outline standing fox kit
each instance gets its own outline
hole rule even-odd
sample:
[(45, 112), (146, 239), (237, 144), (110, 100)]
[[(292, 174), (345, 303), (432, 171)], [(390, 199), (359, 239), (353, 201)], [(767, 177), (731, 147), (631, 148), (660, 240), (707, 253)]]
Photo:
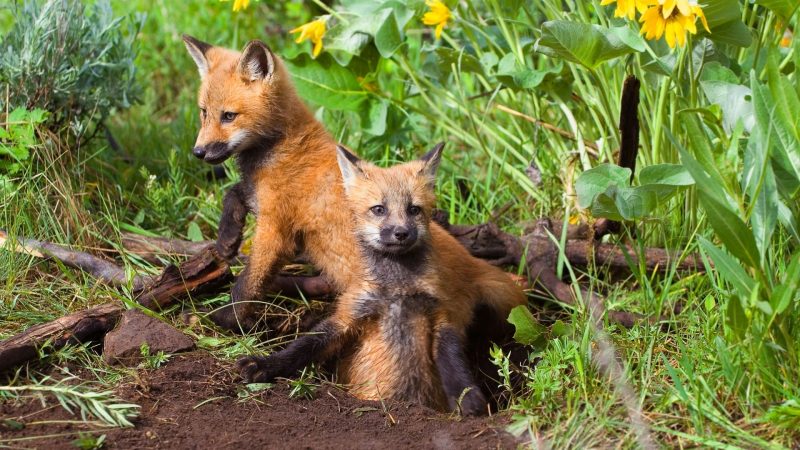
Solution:
[[(283, 264), (303, 251), (315, 267), (321, 270), (340, 293), (361, 285), (367, 277), (354, 225), (366, 219), (352, 216), (349, 207), (356, 198), (346, 199), (337, 157), (336, 143), (298, 97), (283, 63), (261, 41), (250, 41), (241, 53), (207, 44), (189, 36), (183, 36), (186, 47), (197, 66), (202, 80), (198, 97), (201, 127), (192, 153), (210, 164), (218, 164), (232, 156), (236, 158), (242, 179), (225, 195), (216, 248), (221, 257), (229, 259), (236, 255), (241, 241), (246, 215), (251, 211), (256, 217), (251, 256), (244, 270), (237, 279), (231, 293), (232, 307), (220, 309), (212, 318), (220, 325), (232, 330), (253, 328), (255, 303), (261, 301), (270, 280)], [(483, 304), (504, 320), (513, 307), (525, 302), (524, 295), (511, 279), (487, 264), (475, 262), (461, 245), (437, 224), (426, 224), (426, 248), (430, 248), (429, 267), (436, 267), (444, 280), (467, 280), (463, 286), (454, 282), (448, 289), (446, 303), (454, 307), (464, 298), (472, 298), (481, 292)], [(466, 312), (455, 327), (460, 331), (471, 317)]]
[(350, 217), (344, 210), (344, 195), (335, 155), (336, 143), (300, 100), (281, 61), (261, 41), (251, 41), (241, 53), (213, 46), (184, 35), (186, 47), (197, 65), (202, 80), (198, 100), (202, 125), (193, 152), (195, 156), (215, 165), (235, 154), (242, 179), (225, 195), (216, 248), (221, 257), (229, 259), (237, 254), (247, 213), (252, 212), (256, 217), (250, 260), (232, 288), (232, 307), (219, 310), (213, 318), (219, 325), (232, 330), (252, 328), (254, 321), (254, 303), (261, 300), (271, 278), (289, 259), (304, 250), (313, 264), (323, 272), (340, 292), (355, 281), (362, 270)]
[(343, 148), (338, 147), (338, 159), (358, 252), (365, 268), (366, 277), (348, 288), (337, 301), (332, 316), (319, 324), (311, 334), (297, 339), (285, 349), (266, 357), (248, 357), (239, 361), (243, 376), (248, 381), (264, 382), (293, 375), (311, 362), (339, 355), (339, 381), (349, 385), (353, 395), (365, 399), (391, 398), (419, 403), (441, 410), (455, 410), (459, 405), (464, 414), (481, 414), (487, 412), (487, 401), (474, 379), (464, 352), (467, 329), (479, 304), (501, 305), (507, 310), (526, 302), (524, 294), (501, 270), (471, 256), (453, 237), (430, 221), (435, 202), (434, 185), (443, 145), (439, 144), (422, 159), (384, 169), (360, 160)]

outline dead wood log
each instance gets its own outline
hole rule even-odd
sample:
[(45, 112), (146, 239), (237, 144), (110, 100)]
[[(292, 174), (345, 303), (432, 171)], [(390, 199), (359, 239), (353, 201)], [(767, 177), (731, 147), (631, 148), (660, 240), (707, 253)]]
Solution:
[[(128, 283), (128, 278), (125, 269), (112, 262), (88, 253), (74, 250), (55, 244), (28, 238), (17, 237), (11, 250), (20, 253), (42, 258), (53, 258), (68, 266), (77, 268), (90, 274), (102, 282), (113, 285), (124, 285)], [(143, 288), (148, 278), (136, 275), (131, 281), (134, 290)], [(0, 230), (0, 247), (4, 246), (8, 239), (5, 231)]]
[(22, 333), (0, 342), (0, 372), (10, 369), (22, 363), (37, 357), (39, 350), (48, 344), (55, 349), (61, 348), (70, 343), (79, 343), (103, 336), (115, 326), (124, 309), (124, 305), (117, 303), (107, 303), (89, 309), (76, 312), (50, 322), (33, 326)]
[(161, 274), (139, 290), (135, 292), (135, 299), (144, 306), (151, 309), (160, 309), (170, 305), (176, 300), (190, 296), (195, 296), (213, 292), (220, 292), (222, 288), (232, 280), (233, 276), (227, 263), (218, 256), (212, 245), (209, 245), (201, 252), (189, 258), (179, 266), (173, 265), (167, 266)]
[(136, 255), (148, 262), (155, 263), (159, 263), (159, 255), (192, 256), (201, 252), (213, 242), (207, 241), (195, 242), (179, 239), (174, 239), (159, 237), (153, 237), (124, 232), (121, 236), (121, 243), (126, 252)]

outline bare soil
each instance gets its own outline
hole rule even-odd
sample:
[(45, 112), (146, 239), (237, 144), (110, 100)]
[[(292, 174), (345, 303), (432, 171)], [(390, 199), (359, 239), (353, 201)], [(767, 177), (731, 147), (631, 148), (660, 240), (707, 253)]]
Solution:
[[(395, 402), (368, 402), (355, 399), (334, 385), (322, 385), (317, 388), (312, 399), (290, 398), (288, 386), (284, 384), (253, 394), (245, 389), (230, 362), (218, 360), (205, 352), (200, 351), (171, 357), (160, 369), (139, 371), (135, 380), (127, 380), (115, 390), (119, 398), (141, 405), (140, 415), (135, 421), (135, 429), (100, 429), (96, 426), (53, 421), (74, 421), (80, 418), (66, 412), (55, 399), (49, 398), (45, 407), (39, 400), (0, 403), (0, 447), (53, 449), (76, 448), (70, 444), (80, 431), (92, 430), (94, 435), (106, 434), (105, 448), (141, 449), (145, 448), (193, 449), (286, 448), (343, 449), (360, 448), (515, 448), (521, 443), (503, 430), (508, 421), (503, 415), (478, 418), (461, 418), (440, 414), (423, 407)], [(26, 425), (18, 431), (2, 425), (3, 419), (12, 419)], [(19, 440), (47, 435), (51, 437)]]

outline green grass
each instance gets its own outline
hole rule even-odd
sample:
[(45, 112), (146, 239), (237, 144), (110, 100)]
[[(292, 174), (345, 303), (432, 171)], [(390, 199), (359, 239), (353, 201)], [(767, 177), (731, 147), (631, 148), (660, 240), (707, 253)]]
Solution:
[[(410, 20), (401, 49), (389, 58), (380, 58), (367, 79), (380, 88), (367, 96), (370, 102), (388, 101), (388, 131), (376, 137), (364, 131), (359, 112), (314, 106), (332, 135), (382, 166), (419, 155), (438, 140), (449, 141), (438, 187), (439, 205), (455, 223), (479, 223), (494, 218), (502, 228), (516, 234), (539, 217), (591, 216), (578, 208), (573, 186), (581, 171), (612, 160), (619, 143), (616, 120), (624, 76), (630, 72), (642, 79), (640, 166), (683, 161), (669, 134), (700, 161), (707, 149), (712, 165), (702, 167), (718, 182), (716, 188), (753, 227), (751, 216), (757, 213), (741, 182), (748, 139), (723, 130), (721, 111), (706, 99), (699, 83), (685, 76), (691, 54), (682, 49), (670, 54), (662, 43), (649, 43), (658, 56), (680, 61), (670, 77), (647, 71), (649, 53), (634, 53), (590, 69), (533, 51), (544, 20), (563, 20), (619, 26), (628, 24), (594, 1), (537, 2), (518, 8), (504, 1), (460, 1), (442, 41), (434, 42), (417, 16)], [(67, 149), (70, 158), (43, 157), (16, 178), (16, 191), (0, 195), (0, 227), (12, 234), (72, 245), (91, 251), (120, 247), (120, 232), (134, 229), (162, 236), (214, 239), (224, 192), (237, 178), (233, 165), (227, 164), (228, 180), (212, 180), (209, 166), (196, 161), (190, 153), (198, 127), (196, 102), (197, 72), (179, 37), (183, 32), (216, 44), (240, 49), (251, 38), (264, 39), (275, 52), (290, 58), (309, 50), (309, 44), (295, 44), (287, 31), (325, 12), (320, 2), (254, 2), (246, 12), (232, 13), (229, 3), (213, 1), (112, 1), (115, 14), (149, 13), (138, 39), (137, 76), (144, 89), (142, 103), (113, 115), (105, 122), (120, 148), (113, 150), (102, 136), (79, 149)], [(667, 326), (643, 324), (628, 330), (609, 323), (605, 327), (654, 440), (664, 447), (789, 448), (798, 440), (798, 356), (800, 313), (797, 297), (784, 318), (761, 322), (755, 316), (763, 291), (742, 299), (752, 320), (748, 331), (738, 335), (729, 307), (741, 297), (721, 273), (652, 273), (639, 266), (620, 278), (603, 266), (563, 268), (565, 279), (604, 294), (608, 308), (667, 317)], [(551, 447), (636, 447), (636, 434), (615, 384), (593, 363), (599, 341), (586, 308), (554, 307), (544, 293), (531, 296), (533, 314), (549, 327), (545, 339), (531, 349), (531, 365), (508, 369), (524, 376), (524, 389), (509, 392), (512, 430)], [(86, 306), (125, 299), (125, 293), (96, 284), (92, 278), (50, 262), (0, 250), (0, 339)], [(698, 235), (731, 252), (696, 189), (689, 189), (635, 225), (637, 243), (692, 253), (700, 251)], [(741, 14), (757, 39), (751, 47), (740, 49), (722, 43), (714, 50), (737, 66), (737, 83), (750, 86), (750, 69), (765, 86), (770, 80), (765, 55), (778, 50), (780, 70), (792, 86), (798, 86), (799, 39), (783, 50), (777, 49), (777, 17), (762, 7), (750, 5)], [(223, 335), (204, 322), (190, 327), (180, 322), (174, 308), (159, 315), (199, 338), (199, 346), (229, 359), (255, 351), (268, 351), (281, 342)], [(800, 243), (785, 224), (778, 225), (763, 254), (761, 289), (776, 291)], [(481, 72), (468, 68), (497, 56), (512, 55), (522, 67), (547, 74), (536, 88), (514, 89), (498, 83), (496, 64)], [(99, 382), (109, 385), (131, 374), (111, 369), (80, 347), (49, 354), (46, 362), (60, 364), (69, 359), (94, 370)], [(506, 111), (512, 109), (599, 144), (599, 154)], [(300, 300), (276, 300), (276, 315), (310, 306)], [(451, 48), (472, 56), (446, 62), (433, 48)], [(779, 347), (770, 327), (783, 320), (789, 345)], [(124, 263), (133, 270), (156, 273), (159, 268), (130, 257)], [(315, 383), (307, 374), (291, 385), (303, 396)], [(226, 303), (227, 293), (193, 306), (213, 309)], [(541, 184), (532, 183), (525, 171), (533, 160), (541, 172)], [(10, 12), (0, 9), (0, 32), (10, 27)], [(785, 201), (797, 217), (796, 195)], [(32, 378), (47, 365), (39, 365), (26, 372)], [(760, 268), (746, 268), (747, 275), (759, 278)], [(797, 30), (797, 14), (785, 23)], [(679, 315), (670, 313), (678, 303), (684, 305)], [(424, 9), (422, 2), (411, 3), (418, 13)], [(693, 120), (704, 128), (694, 134)], [(502, 368), (505, 357), (494, 355)], [(347, 68), (358, 71), (358, 60)]]

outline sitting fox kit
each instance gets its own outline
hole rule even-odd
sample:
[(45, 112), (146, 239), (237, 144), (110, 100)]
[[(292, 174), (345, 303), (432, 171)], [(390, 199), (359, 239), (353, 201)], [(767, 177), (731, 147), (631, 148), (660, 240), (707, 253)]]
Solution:
[(245, 380), (262, 382), (293, 375), (308, 364), (338, 355), (338, 380), (347, 385), (356, 397), (373, 400), (391, 398), (419, 403), (440, 410), (453, 410), (460, 406), (462, 413), (473, 415), (487, 412), (487, 401), (474, 380), (464, 353), (466, 332), (478, 303), (503, 304), (509, 308), (525, 302), (524, 295), (502, 271), (470, 255), (447, 233), (430, 221), (434, 203), (435, 173), (440, 161), (442, 148), (442, 143), (419, 160), (384, 169), (360, 160), (343, 148), (338, 147), (338, 161), (352, 218), (357, 246), (365, 267), (365, 279), (343, 293), (337, 301), (332, 316), (318, 325), (311, 334), (299, 338), (283, 350), (266, 357), (248, 357), (239, 361)]

